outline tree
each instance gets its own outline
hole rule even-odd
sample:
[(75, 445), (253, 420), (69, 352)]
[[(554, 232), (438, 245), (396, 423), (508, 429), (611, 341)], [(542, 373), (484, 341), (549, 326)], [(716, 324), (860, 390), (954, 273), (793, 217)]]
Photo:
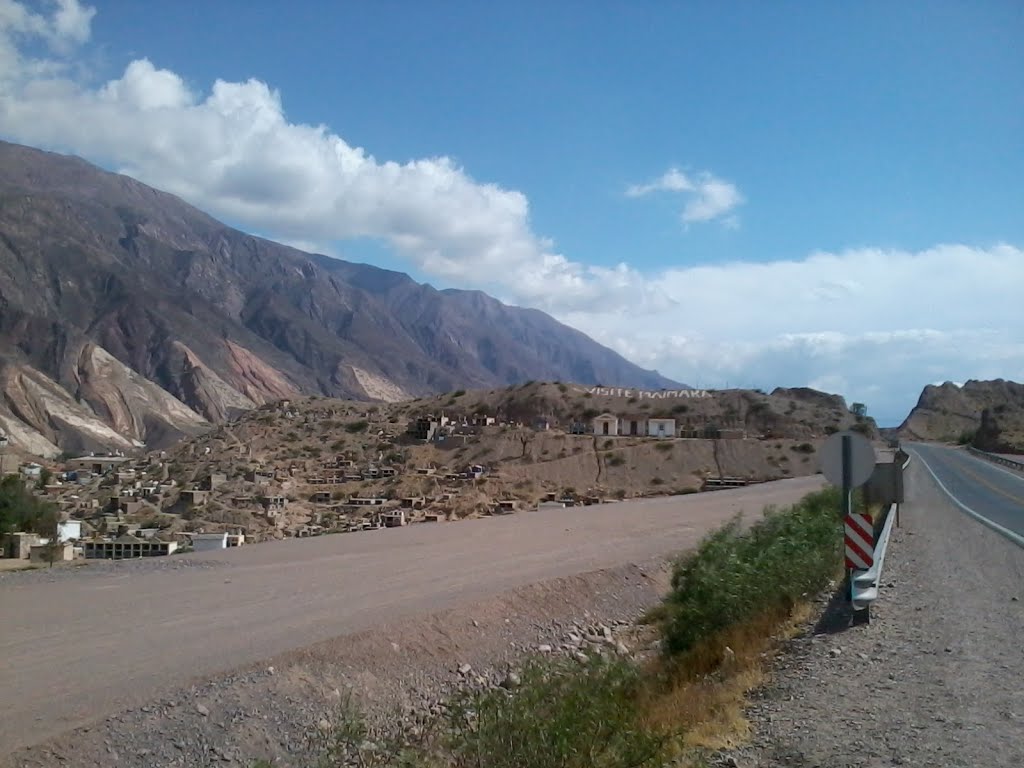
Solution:
[(52, 503), (40, 499), (27, 490), (22, 479), (17, 475), (5, 477), (0, 483), (0, 533), (23, 531), (44, 534), (44, 515), (50, 510), (54, 510)]
[(39, 521), (39, 528), (38, 533), (47, 538), (45, 554), (50, 568), (58, 558), (63, 547), (60, 537), (60, 527), (61, 517), (56, 507), (49, 504), (49, 508), (45, 509)]
[(867, 410), (866, 406), (862, 403), (856, 402), (851, 405), (850, 410), (853, 414), (853, 415), (859, 419), (865, 418), (867, 414)]

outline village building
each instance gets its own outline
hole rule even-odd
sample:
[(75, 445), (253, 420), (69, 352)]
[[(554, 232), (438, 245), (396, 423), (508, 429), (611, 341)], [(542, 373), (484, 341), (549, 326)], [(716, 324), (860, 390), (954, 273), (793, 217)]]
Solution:
[(631, 415), (619, 418), (619, 425), (618, 434), (624, 436), (647, 436), (647, 417), (640, 415)]
[(227, 474), (220, 472), (214, 472), (209, 474), (203, 484), (204, 489), (210, 491), (214, 490), (221, 485), (227, 482)]
[(1, 541), (4, 558), (19, 559), (25, 559), (29, 558), (32, 547), (40, 545), (43, 540), (38, 534), (25, 532), (14, 532), (5, 534)]
[(316, 504), (328, 504), (331, 500), (331, 494), (327, 491), (318, 491), (311, 494), (310, 498), (310, 502)]
[(407, 434), (418, 440), (429, 441), (433, 439), (437, 431), (444, 424), (431, 417), (419, 417), (409, 423), (407, 430)]
[(647, 424), (647, 432), (648, 436), (660, 438), (671, 438), (676, 436), (676, 423), (674, 418), (649, 418)]
[(263, 498), (263, 506), (268, 512), (273, 511), (282, 511), (288, 506), (288, 498), (284, 496), (267, 496)]
[(219, 533), (194, 533), (190, 534), (192, 547), (195, 552), (199, 552), (219, 550), (227, 548), (227, 532)]
[(398, 510), (393, 512), (382, 514), (381, 519), (385, 527), (389, 528), (405, 526), (407, 524), (405, 510)]
[(604, 413), (592, 419), (593, 433), (600, 436), (616, 436), (619, 432), (619, 421), (618, 417), (610, 413)]
[(67, 542), (73, 540), (77, 540), (82, 538), (82, 521), (78, 520), (70, 520), (58, 523), (58, 537), (61, 542)]
[(65, 464), (66, 468), (72, 470), (87, 470), (95, 474), (104, 474), (109, 471), (117, 469), (133, 461), (130, 457), (119, 456), (92, 455), (69, 459)]
[(383, 506), (388, 499), (381, 497), (351, 497), (348, 501), (349, 506)]
[(52, 547), (50, 543), (33, 545), (30, 549), (29, 558), (30, 562), (37, 563), (62, 562), (72, 561), (74, 558), (74, 547), (69, 543), (63, 543)]
[(209, 495), (209, 491), (197, 489), (183, 489), (180, 495), (182, 500), (186, 503), (192, 506), (205, 506), (208, 500)]
[(263, 470), (252, 470), (247, 475), (248, 480), (258, 485), (268, 485), (275, 479), (275, 474), (273, 471)]
[(175, 552), (178, 547), (177, 542), (168, 542), (155, 539), (143, 539), (125, 534), (113, 540), (105, 540), (85, 541), (82, 545), (84, 556), (88, 559), (125, 559), (143, 557), (166, 556)]

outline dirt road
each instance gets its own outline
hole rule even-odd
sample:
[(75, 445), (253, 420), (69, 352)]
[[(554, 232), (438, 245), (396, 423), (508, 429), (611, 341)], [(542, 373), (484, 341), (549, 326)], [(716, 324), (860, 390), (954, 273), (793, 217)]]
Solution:
[(754, 517), (768, 504), (787, 504), (822, 485), (820, 475), (720, 492), (568, 509), (556, 509), (485, 519), (273, 543), (195, 556), (191, 567), (158, 560), (70, 569), (58, 575), (39, 572), (6, 575), (0, 582), (2, 716), (0, 720), (0, 754), (44, 740), (124, 708), (141, 705), (171, 686), (379, 624), (495, 595), (524, 584), (665, 555), (691, 547), (705, 533), (738, 512)]

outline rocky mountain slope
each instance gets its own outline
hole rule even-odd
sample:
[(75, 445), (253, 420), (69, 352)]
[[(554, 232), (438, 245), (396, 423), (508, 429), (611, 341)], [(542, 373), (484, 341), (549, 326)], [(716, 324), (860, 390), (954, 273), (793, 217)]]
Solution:
[(898, 430), (900, 436), (910, 439), (971, 442), (981, 449), (995, 452), (1012, 451), (1024, 451), (1024, 384), (998, 379), (990, 381), (969, 380), (961, 387), (949, 381), (939, 386), (931, 385), (925, 387), (916, 405)]
[(645, 370), (541, 312), (507, 306), (477, 291), (436, 290), (403, 274), (306, 253), (234, 230), (170, 195), (75, 159), (0, 141), (0, 426), (19, 447), (46, 454), (68, 449), (161, 446), (263, 403), (302, 394), (391, 401), (461, 387), (492, 387), (539, 378), (653, 388), (679, 386), (655, 372)]

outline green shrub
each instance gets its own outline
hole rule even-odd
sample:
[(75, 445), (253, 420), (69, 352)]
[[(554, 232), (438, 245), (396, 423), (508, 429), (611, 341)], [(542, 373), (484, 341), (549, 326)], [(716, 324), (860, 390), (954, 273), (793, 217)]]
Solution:
[(616, 467), (621, 466), (625, 464), (625, 460), (621, 455), (615, 454), (610, 456), (606, 459), (606, 463), (610, 466)]
[(467, 393), (464, 389), (460, 389), (452, 393), (451, 397), (454, 398), (458, 398), (463, 396)]
[(809, 495), (796, 505), (782, 510), (767, 509), (765, 518), (746, 531), (741, 530), (739, 521), (735, 520), (705, 538), (697, 550), (676, 562), (672, 577), (672, 589), (666, 600), (669, 618), (664, 625), (666, 648), (670, 654), (686, 653), (700, 638), (779, 608), (789, 608), (806, 595), (820, 591), (839, 571), (842, 537), (838, 510), (840, 505), (839, 491), (831, 489)]
[(960, 434), (956, 441), (960, 445), (967, 445), (972, 444), (975, 438), (976, 434), (976, 430), (967, 430)]
[(805, 442), (798, 445), (791, 446), (792, 451), (800, 453), (810, 454), (816, 452), (814, 447), (811, 443)]
[(664, 485), (665, 481), (660, 477), (654, 477), (649, 483), (654, 486), (659, 486)]
[(560, 393), (565, 394), (568, 390), (568, 388), (566, 384), (562, 383), (558, 383), (557, 386)]
[(531, 661), (521, 673), (521, 685), (510, 695), (503, 690), (463, 691), (450, 702), (445, 719), (445, 764), (454, 768), (637, 768), (665, 765), (672, 734), (648, 730), (641, 720), (637, 700), (643, 684), (637, 666), (623, 660), (601, 661), (598, 657), (585, 665), (559, 660)]
[(655, 447), (655, 449), (661, 452), (667, 453), (673, 451), (673, 444), (669, 442), (659, 442)]
[(366, 431), (369, 425), (366, 420), (360, 420), (347, 424), (345, 428), (348, 432), (353, 434)]

